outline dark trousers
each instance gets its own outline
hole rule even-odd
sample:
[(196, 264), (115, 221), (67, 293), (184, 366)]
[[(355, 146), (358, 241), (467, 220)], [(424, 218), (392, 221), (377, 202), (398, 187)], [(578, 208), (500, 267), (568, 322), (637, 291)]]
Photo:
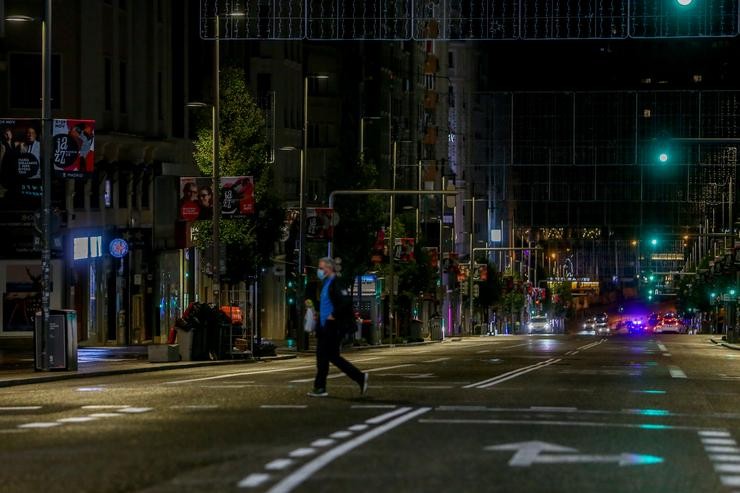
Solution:
[(350, 378), (361, 385), (364, 379), (364, 374), (352, 364), (340, 355), (341, 337), (330, 320), (327, 326), (317, 329), (317, 373), (315, 379), (314, 388), (319, 389), (325, 389), (328, 372), (330, 363), (336, 366)]

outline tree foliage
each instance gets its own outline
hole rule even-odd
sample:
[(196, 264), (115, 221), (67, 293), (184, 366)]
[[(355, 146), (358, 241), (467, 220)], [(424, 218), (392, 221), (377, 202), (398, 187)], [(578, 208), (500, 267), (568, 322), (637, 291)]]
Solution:
[[(229, 219), (220, 221), (220, 242), (226, 249), (229, 278), (236, 281), (245, 279), (247, 275), (252, 275), (259, 266), (269, 263), (269, 259), (275, 243), (279, 237), (283, 216), (278, 197), (274, 190), (272, 166), (267, 162), (267, 147), (265, 131), (265, 118), (261, 110), (249, 92), (244, 71), (236, 68), (226, 68), (221, 71), (220, 95), (219, 170), (221, 176), (250, 176), (254, 178), (256, 212), (254, 216)], [(198, 130), (193, 157), (200, 171), (205, 175), (212, 174), (212, 128), (209, 123)], [(194, 240), (197, 247), (206, 248), (212, 244), (212, 221), (197, 221), (194, 226)]]

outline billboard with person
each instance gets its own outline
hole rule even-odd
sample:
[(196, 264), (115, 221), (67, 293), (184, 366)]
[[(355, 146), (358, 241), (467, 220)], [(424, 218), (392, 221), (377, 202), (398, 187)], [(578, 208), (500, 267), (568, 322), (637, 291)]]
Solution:
[[(209, 220), (213, 218), (214, 196), (211, 177), (180, 177), (180, 197), (178, 207), (179, 218), (184, 221)], [(254, 182), (252, 177), (241, 176), (243, 177), (221, 177), (219, 191), (222, 218), (248, 216), (255, 213)]]

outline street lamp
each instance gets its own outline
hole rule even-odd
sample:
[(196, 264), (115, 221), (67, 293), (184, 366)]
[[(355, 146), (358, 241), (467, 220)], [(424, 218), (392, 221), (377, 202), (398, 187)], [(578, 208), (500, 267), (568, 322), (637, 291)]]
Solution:
[[(219, 130), (218, 105), (214, 99), (214, 104), (210, 104), (196, 101), (186, 103), (186, 107), (191, 108), (212, 108), (212, 177), (213, 211), (212, 223), (213, 251), (212, 257), (213, 267), (213, 294), (214, 302), (220, 306), (220, 299), (219, 299), (220, 287), (220, 192), (218, 156), (219, 152), (219, 140), (218, 136)], [(218, 95), (217, 82), (214, 90), (216, 98)], [(216, 73), (215, 78), (218, 78), (218, 69), (216, 68)], [(214, 63), (218, 64), (218, 60)]]
[[(51, 87), (52, 81), (51, 72), (52, 34), (52, 0), (44, 0), (44, 14), (41, 20), (41, 45), (42, 71), (41, 118), (42, 126), (41, 151), (42, 203), (41, 219), (42, 239), (41, 264), (42, 275), (41, 279), (42, 289), (41, 309), (42, 315), (41, 332), (36, 331), (35, 335), (40, 342), (42, 361), (41, 365), (37, 364), (35, 368), (48, 369), (46, 339), (49, 333), (49, 319), (51, 288), (51, 229), (50, 225), (51, 211), (51, 175), (53, 170), (51, 164), (51, 141), (52, 128), (51, 101), (52, 95)], [(12, 15), (5, 18), (8, 22), (34, 22), (36, 18), (25, 15)]]

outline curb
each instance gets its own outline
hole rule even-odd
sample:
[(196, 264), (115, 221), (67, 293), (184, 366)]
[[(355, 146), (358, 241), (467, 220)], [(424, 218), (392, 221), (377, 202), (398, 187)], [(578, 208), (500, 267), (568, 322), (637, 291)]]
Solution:
[(709, 338), (711, 342), (717, 345), (720, 345), (726, 348), (740, 351), (740, 345), (732, 344), (721, 340), (717, 340), (713, 338)]
[(52, 382), (57, 381), (127, 374), (149, 373), (153, 372), (162, 371), (212, 366), (220, 366), (255, 363), (259, 361), (278, 361), (294, 359), (298, 356), (294, 355), (280, 355), (272, 357), (263, 357), (258, 360), (251, 359), (247, 360), (233, 360), (201, 361), (189, 363), (169, 364), (160, 364), (157, 366), (144, 366), (129, 368), (124, 368), (83, 372), (72, 372), (68, 373), (62, 372), (52, 372), (48, 374), (35, 374), (29, 377), (12, 378), (5, 380), (0, 380), (0, 388), (7, 387)]

